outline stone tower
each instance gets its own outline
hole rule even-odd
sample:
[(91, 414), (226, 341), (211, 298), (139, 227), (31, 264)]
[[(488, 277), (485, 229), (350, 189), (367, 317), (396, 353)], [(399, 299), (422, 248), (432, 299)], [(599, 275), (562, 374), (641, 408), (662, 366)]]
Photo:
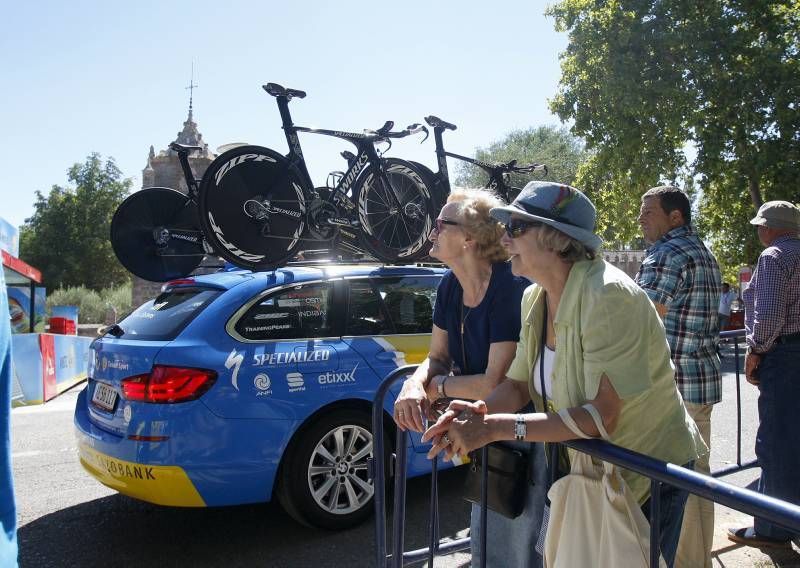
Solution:
[[(177, 154), (168, 147), (157, 154), (151, 144), (146, 166), (142, 172), (142, 188), (155, 187), (165, 187), (179, 190), (184, 193), (188, 193), (188, 189)], [(188, 117), (183, 124), (183, 128), (177, 135), (175, 142), (186, 145), (200, 146), (202, 149), (192, 152), (189, 156), (190, 166), (196, 179), (201, 178), (207, 168), (216, 156), (209, 150), (193, 119), (192, 103), (190, 98)], [(159, 294), (162, 283), (157, 282), (149, 282), (133, 275), (132, 280), (132, 307), (135, 308)]]

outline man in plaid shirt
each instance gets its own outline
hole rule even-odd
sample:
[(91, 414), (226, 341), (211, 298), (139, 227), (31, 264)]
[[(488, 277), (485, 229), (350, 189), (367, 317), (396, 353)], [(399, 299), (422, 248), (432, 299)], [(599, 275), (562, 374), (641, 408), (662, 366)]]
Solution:
[[(770, 201), (762, 205), (751, 224), (757, 225), (759, 239), (766, 248), (760, 256), (750, 284), (744, 292), (746, 337), (748, 346), (745, 361), (745, 372), (748, 382), (758, 386), (760, 393), (758, 403), (760, 422), (756, 440), (756, 453), (762, 470), (759, 485), (759, 492), (800, 505), (800, 484), (796, 478), (800, 469), (800, 442), (798, 438), (797, 412), (800, 395), (800, 237), (800, 209), (787, 201)], [(789, 547), (794, 534), (761, 518), (756, 518), (753, 527), (729, 529), (729, 539), (752, 546), (772, 546)]]
[[(690, 203), (686, 194), (675, 186), (660, 186), (648, 190), (642, 197), (639, 221), (645, 240), (652, 244), (635, 278), (636, 282), (649, 296), (663, 320), (676, 372), (677, 385), (689, 413), (695, 421), (707, 446), (711, 447), (711, 416), (713, 405), (721, 400), (721, 383), (720, 362), (717, 350), (719, 331), (718, 309), (722, 287), (721, 276), (717, 261), (692, 228)], [(714, 520), (714, 504), (691, 494), (687, 502), (675, 562), (676, 566), (711, 567), (710, 552), (713, 540)], [(695, 469), (704, 474), (710, 473), (708, 454), (696, 460)]]

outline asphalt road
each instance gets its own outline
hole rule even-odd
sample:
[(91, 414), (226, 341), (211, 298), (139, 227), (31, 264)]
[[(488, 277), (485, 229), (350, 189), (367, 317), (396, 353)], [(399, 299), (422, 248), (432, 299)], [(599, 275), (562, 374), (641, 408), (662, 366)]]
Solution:
[[(370, 522), (351, 530), (337, 533), (307, 528), (294, 522), (277, 504), (198, 509), (167, 508), (136, 501), (112, 492), (85, 473), (78, 463), (71, 416), (81, 385), (43, 406), (13, 409), (12, 414), (12, 453), (19, 521), (20, 565), (24, 567), (158, 566), (237, 567), (265, 566), (278, 567), (370, 566), (374, 565), (374, 525)], [(712, 440), (712, 470), (717, 470), (736, 462), (736, 395), (732, 351), (725, 349), (724, 401), (714, 409)], [(457, 469), (441, 474), (440, 490), (442, 502), (441, 535), (453, 537), (463, 536), (469, 523), (467, 505), (458, 495), (464, 472)], [(409, 508), (406, 524), (406, 550), (426, 546), (427, 530), (428, 477), (409, 481)], [(742, 380), (742, 457), (745, 462), (754, 458), (753, 443), (757, 426), (756, 390)], [(757, 468), (725, 478), (734, 485), (747, 486), (758, 476)], [(461, 566), (469, 563), (469, 555), (461, 553), (436, 562), (436, 566)]]

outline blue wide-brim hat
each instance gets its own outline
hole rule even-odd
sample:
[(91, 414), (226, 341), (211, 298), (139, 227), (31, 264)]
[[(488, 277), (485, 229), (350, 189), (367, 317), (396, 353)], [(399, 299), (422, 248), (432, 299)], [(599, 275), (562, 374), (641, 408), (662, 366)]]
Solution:
[(529, 220), (541, 222), (550, 226), (577, 240), (593, 251), (597, 251), (602, 243), (602, 239), (594, 233), (596, 221), (596, 209), (592, 202), (579, 190), (567, 185), (543, 181), (533, 181), (528, 183), (513, 202), (509, 206), (493, 208), (490, 215), (502, 223), (508, 223), (512, 215)]

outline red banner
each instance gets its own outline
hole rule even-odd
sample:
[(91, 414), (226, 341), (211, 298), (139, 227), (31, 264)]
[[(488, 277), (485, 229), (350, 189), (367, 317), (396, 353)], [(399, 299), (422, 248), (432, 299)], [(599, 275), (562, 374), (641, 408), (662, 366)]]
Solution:
[(55, 353), (54, 337), (49, 334), (40, 334), (39, 339), (42, 362), (43, 396), (43, 402), (52, 399), (58, 394), (56, 380)]

